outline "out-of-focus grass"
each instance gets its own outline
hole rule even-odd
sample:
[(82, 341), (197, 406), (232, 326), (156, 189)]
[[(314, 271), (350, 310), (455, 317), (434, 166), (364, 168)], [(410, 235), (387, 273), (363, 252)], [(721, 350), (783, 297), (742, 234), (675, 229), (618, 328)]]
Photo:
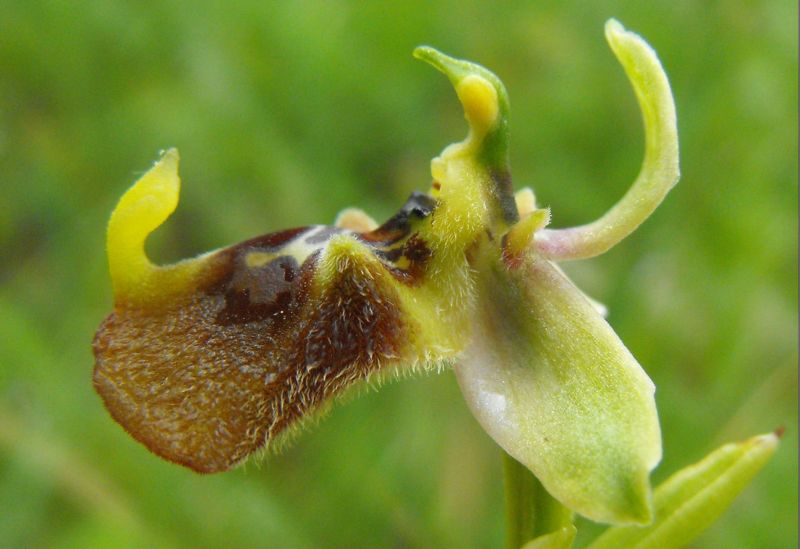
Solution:
[[(173, 260), (276, 229), (331, 220), (339, 209), (356, 203), (380, 218), (390, 214), (412, 189), (427, 187), (429, 158), (466, 131), (457, 103), (446, 80), (409, 56), (413, 47), (425, 42), (491, 67), (504, 79), (512, 99), (513, 165), (517, 185), (533, 185), (558, 227), (590, 220), (615, 202), (638, 171), (643, 139), (634, 99), (603, 40), (602, 23), (611, 15), (645, 36), (657, 49), (672, 81), (679, 113), (683, 179), (659, 210), (636, 234), (603, 258), (567, 266), (586, 291), (610, 305), (610, 321), (656, 382), (666, 450), (657, 479), (697, 459), (721, 443), (787, 425), (785, 441), (774, 459), (722, 520), (697, 543), (697, 547), (788, 547), (797, 545), (797, 62), (796, 5), (789, 2), (521, 2), (499, 6), (480, 2), (369, 4), (238, 2), (5, 2), (0, 26), (0, 520), (2, 547), (215, 547), (484, 547), (502, 544), (501, 469), (495, 446), (469, 416), (450, 373), (400, 381), (346, 402), (283, 453), (226, 474), (203, 478), (155, 458), (111, 421), (91, 387), (91, 336), (112, 303), (103, 250), (105, 221), (119, 195), (168, 145), (182, 152), (183, 197), (178, 212), (150, 243), (151, 253), (161, 261)], [(594, 526), (580, 523), (584, 541)]]

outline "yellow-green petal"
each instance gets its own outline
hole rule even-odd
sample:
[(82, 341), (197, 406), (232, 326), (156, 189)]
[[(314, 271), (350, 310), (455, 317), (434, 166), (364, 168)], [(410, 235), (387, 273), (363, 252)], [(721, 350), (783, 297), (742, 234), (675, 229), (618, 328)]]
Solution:
[(624, 69), (636, 94), (642, 114), (645, 132), (645, 155), (639, 176), (621, 200), (599, 219), (589, 224), (573, 228), (544, 230), (537, 236), (536, 247), (540, 254), (555, 260), (576, 259), (595, 256), (603, 253), (634, 231), (643, 221), (647, 219), (677, 182), (679, 177), (679, 154), (675, 107), (668, 79), (654, 50), (638, 35), (625, 29), (618, 21), (612, 19), (607, 22), (605, 27), (606, 37), (614, 53)]
[(779, 439), (775, 433), (768, 433), (737, 443), (725, 445), (711, 453), (701, 461), (685, 468), (675, 474), (658, 487), (655, 492), (655, 521), (647, 527), (620, 527), (610, 528), (591, 544), (591, 549), (642, 548), (681, 548), (697, 536), (720, 516), (776, 451)]
[(479, 303), (472, 324), (471, 342), (456, 364), (457, 377), (469, 406), (482, 426), (507, 453), (529, 468), (556, 499), (569, 508), (593, 520), (615, 524), (646, 523), (652, 518), (649, 474), (661, 458), (660, 431), (655, 404), (653, 384), (604, 319), (576, 287), (547, 260), (528, 256), (520, 267), (510, 271), (501, 263), (488, 260), (478, 282)]

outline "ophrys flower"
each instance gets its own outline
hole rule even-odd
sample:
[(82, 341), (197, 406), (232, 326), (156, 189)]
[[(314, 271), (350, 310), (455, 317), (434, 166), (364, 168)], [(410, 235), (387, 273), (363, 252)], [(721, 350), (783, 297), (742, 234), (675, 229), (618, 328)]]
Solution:
[(449, 146), (431, 163), (433, 182), (427, 193), (414, 193), (397, 214), (380, 226), (359, 210), (345, 210), (334, 226), (312, 226), (273, 233), (169, 266), (153, 266), (144, 253), (144, 239), (174, 211), (179, 196), (178, 153), (171, 149), (122, 197), (108, 224), (108, 253), (115, 298), (115, 310), (102, 324), (95, 337), (95, 386), (115, 419), (154, 453), (203, 473), (226, 470), (284, 434), (354, 382), (411, 368), (453, 363), (468, 404), (488, 433), (510, 454), (531, 469), (553, 495), (570, 508), (593, 519), (616, 523), (645, 522), (650, 518), (649, 474), (660, 458), (661, 446), (652, 383), (592, 304), (552, 262), (600, 254), (630, 233), (651, 213), (678, 178), (674, 106), (668, 84), (655, 54), (644, 41), (612, 21), (606, 27), (607, 37), (632, 82), (644, 114), (647, 144), (642, 172), (626, 196), (603, 218), (583, 228), (548, 230), (549, 210), (539, 209), (529, 188), (514, 194), (508, 160), (508, 97), (497, 76), (473, 63), (453, 59), (427, 47), (414, 52), (450, 77), (471, 128), (465, 141)]

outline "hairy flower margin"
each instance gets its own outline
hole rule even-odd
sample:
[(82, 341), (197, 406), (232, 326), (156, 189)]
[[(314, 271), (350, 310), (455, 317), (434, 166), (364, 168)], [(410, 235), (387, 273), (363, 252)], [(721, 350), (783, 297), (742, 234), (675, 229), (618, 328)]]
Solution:
[[(489, 435), (511, 456), (530, 470), (552, 496), (567, 508), (593, 520), (615, 525), (648, 524), (654, 517), (649, 475), (662, 456), (653, 384), (604, 319), (599, 306), (574, 286), (554, 262), (597, 256), (617, 244), (648, 217), (678, 180), (678, 145), (674, 104), (668, 81), (654, 51), (641, 38), (610, 19), (605, 36), (631, 82), (643, 114), (646, 146), (641, 172), (625, 196), (598, 221), (571, 229), (549, 229), (550, 210), (540, 209), (530, 188), (513, 194), (508, 161), (508, 98), (501, 80), (484, 68), (423, 46), (414, 52), (449, 77), (463, 106), (470, 130), (465, 141), (447, 147), (431, 164), (433, 183), (427, 194), (415, 193), (396, 215), (380, 226), (361, 210), (344, 210), (333, 227), (313, 226), (270, 234), (172, 265), (154, 266), (144, 253), (144, 239), (170, 216), (179, 202), (178, 153), (171, 149), (122, 197), (109, 222), (107, 246), (116, 307), (96, 333), (94, 385), (114, 418), (135, 438), (166, 459), (205, 473), (229, 469), (293, 429), (353, 382), (421, 366), (452, 363), (468, 406)], [(691, 485), (682, 494), (701, 492), (717, 477), (680, 473), (676, 482)], [(741, 470), (751, 476), (773, 451), (777, 439), (764, 434), (755, 465)], [(556, 532), (536, 546), (569, 546), (575, 529), (570, 526)], [(665, 517), (682, 506), (668, 495), (661, 499)], [(640, 534), (610, 529), (606, 539)], [(661, 532), (663, 515), (650, 528)]]

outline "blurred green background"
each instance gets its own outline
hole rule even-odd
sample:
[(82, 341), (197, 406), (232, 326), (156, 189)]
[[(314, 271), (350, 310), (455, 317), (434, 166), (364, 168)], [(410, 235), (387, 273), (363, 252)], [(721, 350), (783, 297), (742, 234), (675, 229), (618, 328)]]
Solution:
[[(400, 7), (381, 3), (141, 2), (4, 1), (0, 36), (0, 547), (499, 547), (503, 538), (502, 478), (498, 450), (469, 415), (451, 372), (402, 380), (347, 400), (282, 453), (225, 474), (201, 477), (152, 456), (111, 420), (91, 386), (93, 331), (112, 305), (104, 252), (104, 223), (120, 195), (170, 145), (181, 149), (183, 192), (178, 212), (148, 245), (153, 258), (167, 262), (280, 228), (332, 221), (338, 210), (356, 204), (382, 219), (399, 207), (411, 190), (428, 188), (430, 158), (467, 131), (448, 81), (409, 55), (422, 42), (491, 67), (506, 83), (512, 102), (512, 162), (517, 186), (533, 185), (541, 202), (552, 207), (555, 227), (593, 220), (619, 198), (637, 173), (643, 149), (641, 123), (632, 92), (603, 39), (603, 22), (613, 15), (654, 45), (671, 79), (677, 103), (684, 177), (653, 217), (634, 235), (602, 258), (565, 266), (588, 293), (610, 306), (610, 322), (656, 382), (666, 450), (656, 482), (726, 442), (786, 425), (785, 441), (770, 464), (696, 547), (791, 547), (797, 544), (797, 4), (787, 1), (555, 2), (406, 2)], [(579, 540), (582, 544), (597, 527), (582, 521)]]

